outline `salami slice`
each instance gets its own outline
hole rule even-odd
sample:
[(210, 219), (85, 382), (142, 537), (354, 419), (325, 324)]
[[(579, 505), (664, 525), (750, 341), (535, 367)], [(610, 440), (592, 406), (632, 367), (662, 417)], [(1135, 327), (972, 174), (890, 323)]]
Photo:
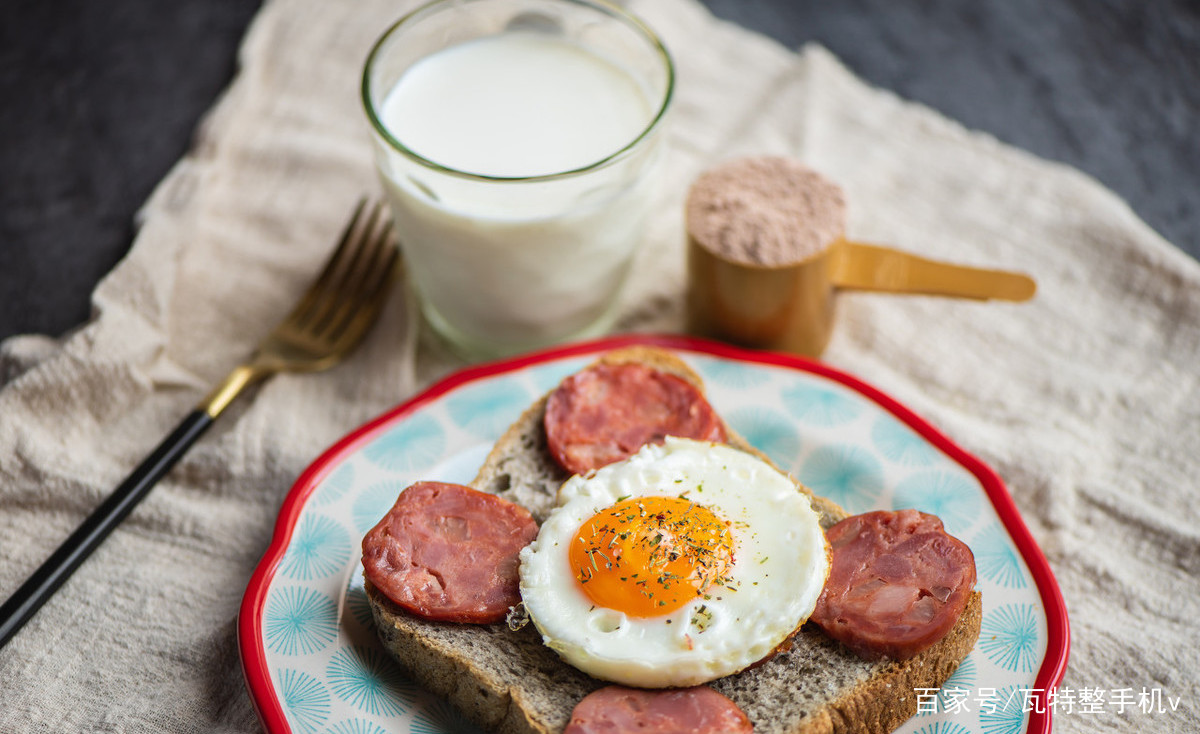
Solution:
[(973, 554), (964, 543), (945, 532), (940, 518), (914, 510), (872, 512), (847, 518), (826, 531), (832, 550), (832, 563), (829, 576), (811, 619), (861, 657), (869, 660), (910, 658), (939, 641), (956, 623), (968, 601), (977, 578)]
[(408, 612), (426, 619), (455, 622), (488, 623), (503, 620), (509, 608), (520, 601), (518, 582), (518, 552), (537, 535), (537, 525), (527, 510), (506, 500), (461, 485), (435, 482), (419, 482), (403, 491), (390, 511), (362, 540), (364, 576), (386, 596)]
[(661, 442), (666, 435), (725, 443), (727, 438), (723, 423), (696, 386), (677, 376), (637, 363), (598, 364), (566, 378), (548, 398), (544, 423), (549, 449), (556, 461), (569, 472), (581, 474), (628, 457), (648, 443)]
[(704, 734), (749, 734), (754, 728), (746, 715), (730, 699), (706, 686), (667, 690), (645, 690), (608, 685), (591, 693), (576, 705), (564, 734)]

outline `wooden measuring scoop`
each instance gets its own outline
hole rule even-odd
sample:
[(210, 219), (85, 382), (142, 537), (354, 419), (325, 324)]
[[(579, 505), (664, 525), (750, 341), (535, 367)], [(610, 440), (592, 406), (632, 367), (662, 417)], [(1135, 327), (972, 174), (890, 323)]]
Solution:
[(781, 157), (738, 158), (702, 174), (690, 188), (686, 208), (688, 239), (688, 330), (752, 347), (788, 351), (812, 357), (820, 356), (833, 332), (835, 292), (845, 290), (934, 295), (981, 300), (1026, 301), (1037, 291), (1033, 279), (1020, 273), (955, 265), (924, 258), (890, 248), (849, 241), (844, 236), (846, 202), (841, 187), (794, 160)]

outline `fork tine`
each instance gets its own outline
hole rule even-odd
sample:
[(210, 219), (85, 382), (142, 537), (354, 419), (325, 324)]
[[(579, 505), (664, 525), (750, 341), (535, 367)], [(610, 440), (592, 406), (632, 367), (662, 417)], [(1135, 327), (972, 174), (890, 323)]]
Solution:
[(341, 348), (358, 340), (365, 330), (373, 324), (378, 313), (386, 301), (385, 296), (394, 276), (399, 256), (398, 250), (393, 247), (386, 251), (383, 261), (368, 284), (364, 285), (361, 296), (337, 326), (329, 332), (329, 337)]
[(363, 220), (363, 216), (368, 200), (364, 197), (359, 200), (349, 221), (343, 230), (337, 247), (327, 260), (320, 273), (286, 318), (291, 324), (300, 325), (311, 320), (316, 309), (319, 313), (320, 300), (327, 295), (336, 277), (357, 254), (362, 240), (358, 233)]
[(386, 227), (388, 222), (382, 202), (376, 202), (366, 219), (359, 234), (360, 246), (356, 251), (354, 257), (346, 265), (334, 290), (344, 290), (346, 285), (353, 282), (364, 263), (371, 264), (373, 257), (373, 246), (376, 242), (377, 234), (381, 224)]
[(325, 335), (343, 320), (347, 311), (355, 307), (354, 301), (361, 295), (363, 281), (377, 270), (391, 226), (381, 204), (376, 204), (360, 233), (360, 245), (356, 250), (353, 258), (340, 273), (340, 277), (328, 290), (325, 306), (319, 316), (314, 316), (310, 328), (316, 335)]
[(382, 216), (383, 209), (382, 204), (376, 203), (366, 217), (357, 233), (357, 247), (325, 291), (321, 310), (312, 316), (312, 322), (309, 327), (316, 335), (325, 332), (330, 323), (344, 307), (348, 297), (353, 295), (359, 272), (365, 263), (369, 266), (373, 259), (374, 233)]
[(345, 338), (346, 333), (355, 331), (351, 326), (364, 310), (369, 311), (373, 301), (382, 301), (380, 291), (388, 286), (393, 275), (398, 255), (394, 233), (390, 222), (385, 222), (383, 228), (371, 237), (371, 257), (367, 259), (355, 282), (346, 284), (346, 295), (341, 306), (323, 327), (321, 333), (334, 340)]

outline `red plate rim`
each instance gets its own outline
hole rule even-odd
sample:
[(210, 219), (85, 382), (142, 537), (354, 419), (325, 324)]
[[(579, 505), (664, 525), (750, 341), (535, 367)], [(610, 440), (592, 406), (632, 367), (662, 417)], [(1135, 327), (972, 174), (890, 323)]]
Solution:
[(393, 422), (466, 383), (552, 361), (638, 345), (652, 346), (745, 362), (790, 368), (831, 379), (871, 399), (976, 476), (1034, 578), (1047, 618), (1047, 650), (1032, 691), (1027, 733), (1048, 734), (1052, 729), (1052, 708), (1048, 703), (1049, 692), (1060, 683), (1066, 669), (1070, 640), (1068, 617), (1062, 593), (1044, 555), (1027, 528), (1009, 492), (996, 472), (898, 401), (862, 380), (821, 362), (789, 354), (751, 350), (694, 337), (671, 335), (619, 335), (561, 346), (462, 369), (443, 378), (421, 392), (348, 434), (328, 449), (304, 471), (290, 489), (280, 509), (270, 544), (251, 576), (239, 610), (238, 639), (244, 677), (262, 725), (271, 734), (292, 733), (268, 672), (262, 633), (266, 595), (309, 495), (334, 467)]

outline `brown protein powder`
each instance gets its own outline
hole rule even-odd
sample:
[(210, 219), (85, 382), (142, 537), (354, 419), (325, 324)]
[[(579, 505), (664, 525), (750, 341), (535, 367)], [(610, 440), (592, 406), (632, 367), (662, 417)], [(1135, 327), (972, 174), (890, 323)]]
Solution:
[(686, 205), (686, 225), (689, 236), (699, 245), (718, 257), (745, 265), (775, 267), (797, 263), (818, 254), (843, 236), (845, 217), (845, 198), (840, 187), (813, 170), (792, 159), (774, 155), (736, 159), (709, 170), (699, 176), (690, 189)]

